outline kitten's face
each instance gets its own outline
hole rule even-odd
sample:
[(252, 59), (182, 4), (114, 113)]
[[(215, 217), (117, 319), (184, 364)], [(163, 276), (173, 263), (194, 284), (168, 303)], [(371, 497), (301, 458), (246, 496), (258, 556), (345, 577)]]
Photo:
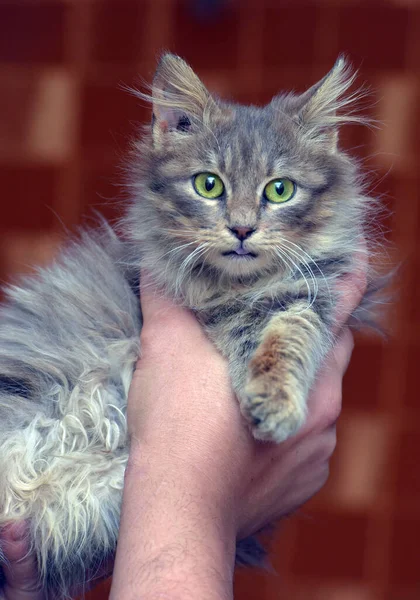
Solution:
[(154, 121), (152, 134), (141, 147), (143, 158), (139, 179), (141, 183), (141, 199), (138, 207), (133, 207), (131, 223), (142, 228), (137, 240), (147, 240), (158, 261), (165, 257), (168, 267), (183, 274), (213, 271), (237, 278), (288, 270), (300, 273), (308, 255), (319, 257), (338, 245), (355, 219), (354, 200), (358, 197), (352, 164), (337, 148), (336, 113), (337, 98), (348, 86), (344, 63), (338, 63), (327, 77), (301, 96), (288, 95), (276, 97), (268, 106), (262, 108), (241, 106), (214, 100), (189, 66), (180, 59), (169, 54), (158, 67), (153, 89)]
[(160, 243), (171, 258), (178, 258), (186, 269), (199, 268), (204, 264), (235, 277), (283, 269), (299, 262), (298, 257), (314, 251), (315, 240), (326, 231), (333, 216), (337, 195), (343, 183), (340, 179), (340, 161), (336, 156), (320, 151), (299, 139), (298, 125), (285, 118), (280, 119), (274, 106), (262, 109), (233, 106), (224, 120), (210, 124), (211, 129), (195, 134), (177, 134), (177, 140), (157, 152), (152, 163), (149, 185), (151, 192), (149, 198), (159, 223), (158, 228), (161, 232)]

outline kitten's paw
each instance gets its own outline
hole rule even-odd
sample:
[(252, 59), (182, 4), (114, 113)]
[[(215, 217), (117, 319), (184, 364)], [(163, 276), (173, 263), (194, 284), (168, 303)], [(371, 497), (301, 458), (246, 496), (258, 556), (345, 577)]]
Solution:
[(241, 402), (241, 411), (250, 423), (253, 435), (256, 439), (277, 442), (282, 442), (297, 432), (304, 422), (306, 413), (305, 409), (306, 403), (301, 391), (296, 386), (281, 384), (275, 381), (267, 374), (262, 374), (249, 380), (245, 388), (245, 393)]

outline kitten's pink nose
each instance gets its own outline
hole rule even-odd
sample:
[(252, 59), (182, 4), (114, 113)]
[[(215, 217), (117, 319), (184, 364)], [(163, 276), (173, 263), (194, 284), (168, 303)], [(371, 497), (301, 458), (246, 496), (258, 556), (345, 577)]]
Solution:
[(238, 226), (236, 227), (229, 227), (230, 230), (241, 242), (249, 237), (255, 232), (255, 228), (244, 226)]

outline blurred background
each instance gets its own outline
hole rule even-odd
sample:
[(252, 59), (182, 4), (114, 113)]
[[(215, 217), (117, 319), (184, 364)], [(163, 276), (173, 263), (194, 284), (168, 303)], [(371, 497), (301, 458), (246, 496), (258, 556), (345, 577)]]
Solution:
[[(348, 128), (341, 135), (342, 145), (361, 158), (370, 177), (372, 194), (381, 196), (390, 213), (383, 223), (385, 237), (392, 241), (391, 259), (402, 261), (398, 300), (389, 311), (394, 336), (386, 343), (377, 338), (360, 337), (344, 384), (344, 409), (339, 423), (338, 446), (333, 460), (330, 479), (324, 490), (292, 517), (280, 524), (272, 544), (272, 572), (240, 572), (236, 580), (236, 600), (418, 600), (420, 596), (420, 409), (417, 378), (420, 367), (420, 287), (417, 282), (420, 265), (419, 155), (420, 151), (420, 2), (416, 0), (361, 1), (351, 0), (0, 0), (0, 275), (2, 282), (51, 259), (65, 236), (65, 229), (71, 230), (95, 209), (114, 219), (124, 197), (119, 170), (130, 138), (140, 123), (150, 121), (149, 110), (120, 88), (151, 79), (161, 49), (170, 49), (188, 60), (212, 89), (229, 98), (248, 103), (263, 104), (281, 89), (302, 91), (329, 71), (339, 53), (345, 52), (360, 71), (360, 80), (373, 88), (368, 114), (382, 122), (380, 129)], [(97, 599), (108, 597), (108, 581), (90, 596)]]

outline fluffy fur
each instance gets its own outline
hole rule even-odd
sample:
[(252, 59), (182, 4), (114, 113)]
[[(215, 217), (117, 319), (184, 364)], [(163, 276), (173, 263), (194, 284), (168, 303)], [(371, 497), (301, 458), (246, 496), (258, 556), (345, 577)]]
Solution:
[[(295, 432), (305, 420), (306, 398), (319, 365), (331, 345), (336, 279), (354, 267), (357, 242), (366, 232), (367, 213), (375, 204), (363, 194), (356, 163), (338, 148), (338, 125), (360, 119), (351, 114), (340, 114), (354, 96), (343, 97), (354, 80), (342, 58), (325, 78), (302, 95), (282, 94), (263, 108), (239, 106), (213, 97), (185, 61), (167, 54), (159, 64), (152, 88), (153, 125), (132, 147), (128, 184), (132, 197), (121, 225), (124, 237), (118, 237), (106, 224), (69, 245), (53, 265), (17, 286), (9, 287), (0, 320), (0, 525), (21, 518), (30, 522), (32, 548), (36, 552), (46, 593), (51, 597), (66, 596), (115, 551), (124, 471), (128, 453), (125, 412), (133, 366), (139, 354), (141, 319), (138, 303), (139, 265), (149, 270), (164, 293), (194, 310), (212, 340), (229, 361), (232, 383), (256, 438), (280, 442)], [(218, 174), (226, 185), (223, 197), (211, 201), (198, 196), (191, 182), (201, 171)], [(296, 182), (296, 195), (286, 204), (271, 204), (262, 196), (266, 183), (278, 177), (287, 177)], [(251, 541), (239, 547), (238, 561), (251, 563), (259, 549)], [(235, 227), (253, 231), (242, 244), (251, 254), (243, 256), (232, 254), (238, 246)]]

